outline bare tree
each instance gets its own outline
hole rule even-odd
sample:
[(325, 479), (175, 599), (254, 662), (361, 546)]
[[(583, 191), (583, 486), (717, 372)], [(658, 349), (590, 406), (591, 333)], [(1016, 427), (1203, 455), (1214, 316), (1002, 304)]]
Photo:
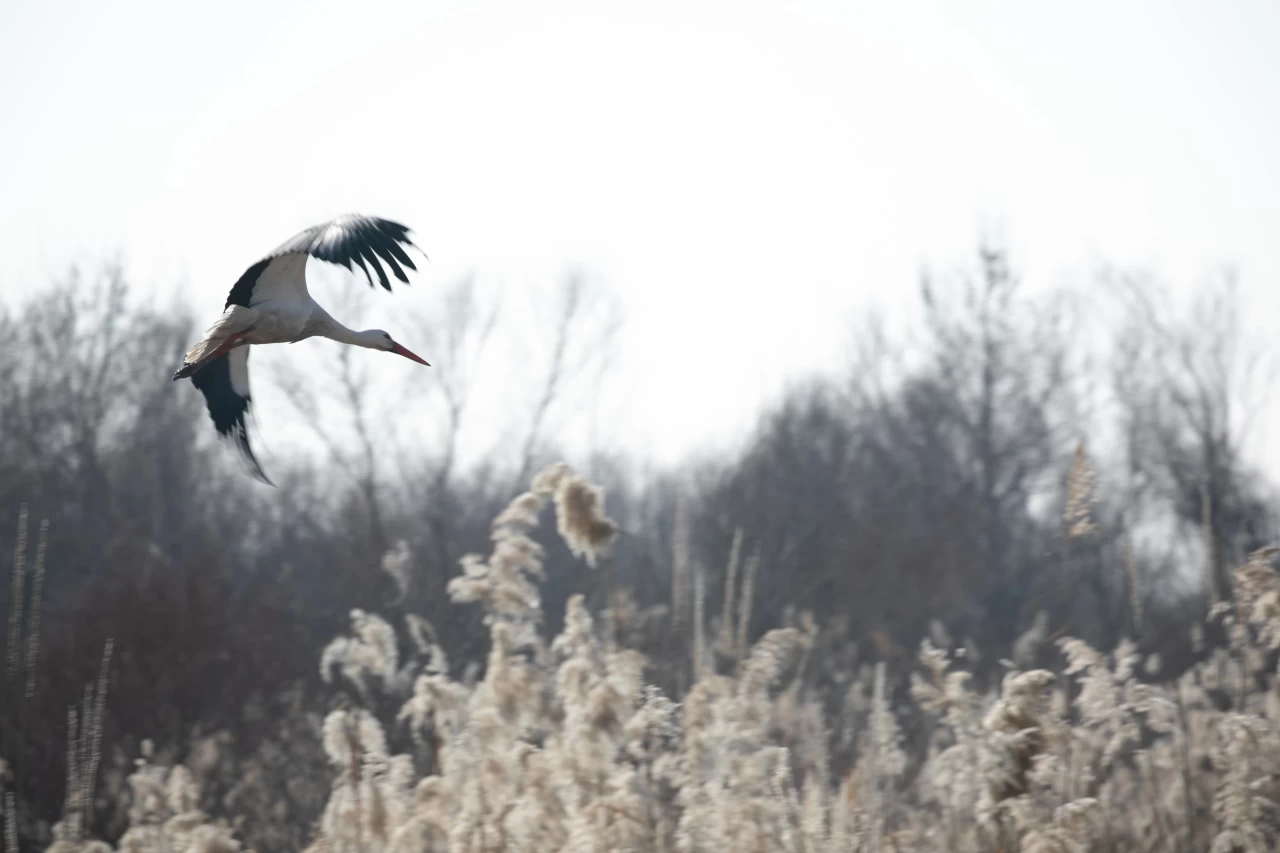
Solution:
[(459, 441), (465, 416), (474, 398), (476, 375), (499, 318), (498, 304), (496, 300), (486, 307), (480, 303), (474, 272), (451, 286), (445, 296), (443, 317), (433, 322), (425, 321), (420, 324), (428, 339), (439, 347), (441, 368), (435, 387), (439, 390), (444, 403), (445, 421), (445, 437), (434, 479), (437, 491), (447, 488), (456, 466)]
[(545, 367), (536, 385), (537, 390), (521, 446), (519, 466), (513, 478), (515, 483), (524, 483), (533, 472), (552, 410), (557, 403), (568, 397), (574, 384), (597, 389), (617, 353), (614, 340), (622, 322), (619, 307), (608, 292), (592, 286), (582, 271), (572, 271), (562, 282), (558, 290), (553, 317), (548, 325), (552, 330), (548, 343)]
[(1123, 436), (1131, 504), (1166, 506), (1193, 542), (1203, 548), (1205, 593), (1211, 600), (1230, 597), (1230, 568), (1261, 543), (1273, 529), (1273, 518), (1245, 452), (1251, 429), (1255, 428), (1276, 366), (1268, 350), (1253, 336), (1242, 314), (1237, 277), (1229, 270), (1197, 294), (1184, 313), (1175, 309), (1165, 289), (1141, 275), (1109, 273), (1106, 278), (1122, 312), (1117, 333), (1113, 380)]
[(739, 524), (761, 543), (757, 619), (775, 624), (782, 600), (813, 608), (820, 620), (848, 618), (856, 636), (876, 640), (883, 650), (912, 648), (934, 618), (985, 647), (1007, 648), (1048, 596), (1059, 628), (1077, 585), (1036, 568), (1053, 549), (1056, 530), (1039, 507), (1057, 496), (1077, 440), (1076, 367), (1070, 347), (1073, 315), (1054, 293), (1035, 298), (1024, 294), (1001, 249), (982, 248), (975, 268), (939, 285), (926, 277), (921, 286), (923, 318), (912, 341), (893, 341), (872, 329), (862, 337), (845, 377), (795, 387), (765, 418), (739, 460), (707, 473), (696, 529), (703, 561), (723, 560)]
[[(499, 300), (482, 296), (474, 272), (451, 284), (442, 296), (443, 311), (416, 318), (416, 328), (435, 354), (433, 364), (437, 365), (426, 395), (429, 408), (423, 419), (442, 426), (436, 447), (411, 448), (419, 457), (424, 476), (414, 478), (407, 488), (411, 503), (421, 509), (430, 539), (428, 547), (432, 557), (431, 584), (433, 591), (442, 592), (457, 558), (461, 556), (460, 527), (464, 526), (462, 500), (456, 481), (459, 474), (459, 454), (467, 418), (477, 396), (481, 367), (500, 318)], [(416, 382), (404, 388), (406, 398), (416, 395), (424, 386)]]
[(980, 542), (983, 559), (997, 581), (985, 604), (984, 621), (996, 628), (993, 638), (1009, 642), (1018, 623), (1033, 616), (1023, 610), (1036, 580), (1028, 571), (1036, 539), (1028, 512), (1034, 499), (1060, 490), (1059, 476), (1076, 444), (1077, 431), (1071, 339), (1074, 331), (1066, 304), (1052, 297), (1036, 300), (1021, 295), (1021, 282), (1011, 269), (1006, 251), (982, 245), (976, 274), (961, 277), (958, 301), (943, 301), (927, 278), (923, 284), (926, 324), (931, 337), (932, 373), (937, 379), (939, 418), (958, 442), (952, 450), (970, 473), (966, 479), (980, 514)]

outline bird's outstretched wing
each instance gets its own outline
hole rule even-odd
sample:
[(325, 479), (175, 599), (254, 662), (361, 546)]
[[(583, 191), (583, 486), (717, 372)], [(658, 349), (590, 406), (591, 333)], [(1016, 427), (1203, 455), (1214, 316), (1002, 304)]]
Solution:
[(373, 288), (374, 283), (366, 262), (372, 267), (384, 289), (391, 291), (391, 285), (382, 264), (386, 264), (397, 279), (407, 284), (409, 280), (402, 267), (417, 268), (403, 247), (411, 247), (421, 252), (408, 236), (410, 230), (405, 226), (389, 220), (357, 214), (347, 214), (303, 231), (284, 243), (263, 259), (267, 260), (294, 253), (304, 253), (320, 260), (341, 265), (354, 272), (353, 263), (360, 267)]
[(404, 247), (422, 251), (408, 238), (409, 230), (406, 226), (385, 219), (354, 214), (347, 214), (300, 232), (246, 269), (227, 296), (226, 307), (234, 305), (250, 307), (265, 301), (307, 299), (305, 273), (307, 257), (341, 265), (354, 272), (353, 263), (361, 268), (372, 287), (374, 283), (369, 267), (373, 268), (383, 288), (390, 291), (391, 285), (382, 264), (389, 267), (396, 278), (407, 284), (408, 278), (403, 268), (417, 269)]
[(256, 478), (269, 485), (274, 485), (266, 476), (251, 448), (246, 419), (251, 405), (248, 368), (249, 346), (241, 346), (211, 361), (192, 375), (192, 382), (204, 395), (210, 416), (219, 435), (231, 439), (251, 469)]

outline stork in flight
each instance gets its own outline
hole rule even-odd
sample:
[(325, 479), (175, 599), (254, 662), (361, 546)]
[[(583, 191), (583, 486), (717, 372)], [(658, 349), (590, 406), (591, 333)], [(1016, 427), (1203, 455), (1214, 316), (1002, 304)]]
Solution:
[(344, 343), (397, 354), (424, 365), (429, 363), (394, 341), (388, 333), (379, 329), (355, 332), (334, 319), (309, 295), (305, 273), (309, 256), (353, 270), (352, 263), (359, 266), (373, 288), (372, 266), (382, 287), (390, 293), (391, 285), (381, 263), (385, 263), (400, 282), (409, 283), (402, 266), (417, 270), (403, 246), (420, 250), (408, 237), (409, 228), (392, 221), (350, 213), (300, 232), (248, 268), (231, 289), (222, 313), (199, 342), (186, 352), (183, 364), (172, 379), (190, 378), (203, 395), (218, 434), (232, 439), (258, 479), (272, 486), (252, 452), (245, 419), (250, 407), (248, 360), (251, 345), (295, 342), (318, 335)]

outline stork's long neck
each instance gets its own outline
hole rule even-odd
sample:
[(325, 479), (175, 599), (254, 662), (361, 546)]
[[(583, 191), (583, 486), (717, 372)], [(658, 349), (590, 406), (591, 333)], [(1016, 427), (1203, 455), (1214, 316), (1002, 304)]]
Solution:
[(380, 339), (367, 332), (354, 330), (347, 327), (326, 314), (323, 322), (321, 335), (341, 343), (370, 348), (378, 348)]

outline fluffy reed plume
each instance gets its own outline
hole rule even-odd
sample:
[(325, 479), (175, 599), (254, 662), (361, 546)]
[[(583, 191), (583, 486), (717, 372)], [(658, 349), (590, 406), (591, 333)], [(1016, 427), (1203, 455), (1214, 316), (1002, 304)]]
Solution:
[(528, 536), (549, 499), (555, 499), (558, 511), (558, 529), (575, 552), (591, 560), (607, 548), (614, 531), (613, 523), (602, 514), (600, 492), (577, 478), (565, 463), (559, 463), (535, 475), (529, 491), (517, 496), (492, 522), (493, 550), (487, 560), (473, 553), (462, 558), (463, 574), (449, 582), (448, 593), (455, 603), (478, 602), (485, 608), (486, 624), (507, 623), (511, 638), (521, 643), (536, 641), (535, 627), (541, 618), (541, 603), (535, 582), (543, 579), (543, 548)]
[(359, 709), (351, 711), (338, 709), (329, 714), (324, 723), (324, 748), (337, 773), (332, 793), (320, 822), (326, 850), (339, 853), (385, 850), (392, 844), (394, 833), (404, 824), (410, 809), (412, 778), (411, 760), (406, 755), (388, 756), (382, 725), (370, 713)]
[(595, 568), (598, 557), (606, 553), (617, 531), (616, 524), (603, 513), (603, 493), (601, 489), (574, 475), (565, 475), (560, 478), (554, 497), (557, 509), (558, 532), (575, 555), (583, 558), (589, 566)]
[(1244, 564), (1233, 571), (1233, 579), (1235, 607), (1238, 621), (1253, 627), (1259, 645), (1268, 650), (1280, 649), (1280, 579), (1271, 565), (1280, 548), (1263, 548), (1252, 553)]
[(1054, 682), (1054, 674), (1044, 670), (1033, 670), (1025, 672), (1010, 672), (1004, 679), (1000, 696), (985, 716), (984, 726), (988, 733), (988, 749), (984, 751), (983, 774), (987, 785), (978, 808), (980, 820), (1000, 821), (1008, 805), (1031, 791), (1035, 780), (1032, 775), (1038, 759), (1048, 754), (1055, 727), (1050, 708), (1050, 689)]
[(370, 677), (376, 677), (387, 691), (394, 692), (405, 683), (408, 674), (398, 671), (398, 653), (395, 634), (391, 626), (379, 616), (354, 608), (350, 614), (353, 636), (337, 637), (327, 645), (321, 656), (320, 673), (326, 684), (331, 682), (335, 668), (356, 687), (362, 697), (367, 700), (370, 694)]
[(1092, 518), (1092, 508), (1096, 501), (1094, 492), (1096, 480), (1095, 474), (1087, 456), (1084, 441), (1077, 446), (1067, 480), (1067, 499), (1063, 518), (1068, 538), (1077, 538), (1085, 536), (1097, 531)]
[(1228, 714), (1220, 721), (1219, 730), (1222, 757), (1225, 761), (1225, 771), (1213, 801), (1213, 812), (1220, 829), (1213, 839), (1211, 853), (1260, 853), (1276, 849), (1280, 834), (1277, 830), (1277, 803), (1263, 793), (1262, 783), (1269, 781), (1274, 772), (1276, 754), (1274, 730), (1265, 720), (1245, 714)]
[(979, 698), (969, 690), (970, 672), (952, 669), (953, 662), (950, 653), (934, 646), (927, 638), (922, 643), (918, 659), (926, 674), (913, 673), (911, 692), (921, 709), (932, 716), (936, 723), (929, 745), (931, 773), (922, 774), (921, 794), (924, 802), (939, 810), (943, 817), (942, 837), (948, 849), (962, 849), (971, 845), (974, 836), (973, 815), (977, 814), (983, 786), (980, 765), (986, 751)]
[(398, 540), (394, 548), (385, 553), (382, 558), (381, 567), (393, 580), (397, 586), (398, 600), (403, 600), (408, 590), (411, 580), (411, 573), (413, 554), (406, 540)]

